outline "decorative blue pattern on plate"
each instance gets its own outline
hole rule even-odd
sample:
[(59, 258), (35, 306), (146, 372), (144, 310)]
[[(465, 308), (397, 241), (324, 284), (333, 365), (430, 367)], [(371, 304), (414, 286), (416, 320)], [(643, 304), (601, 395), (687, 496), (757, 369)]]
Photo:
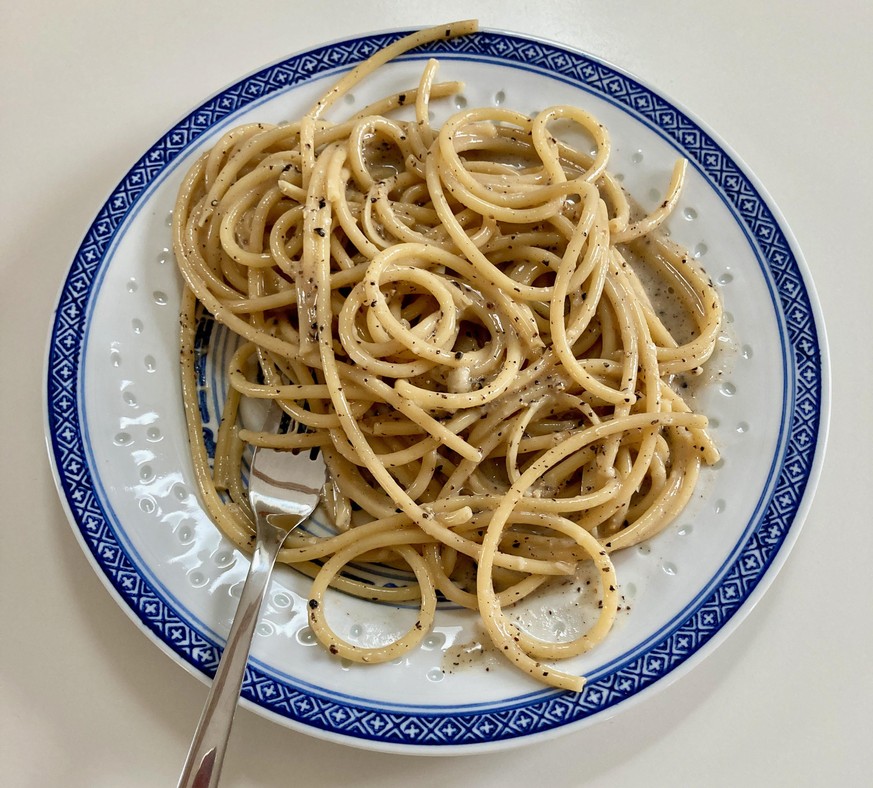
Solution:
[[(670, 141), (722, 195), (759, 251), (774, 289), (774, 306), (785, 327), (783, 352), (787, 365), (787, 416), (780, 436), (774, 480), (725, 570), (667, 634), (592, 679), (582, 694), (540, 693), (496, 709), (423, 712), (385, 710), (296, 688), (255, 669), (248, 670), (242, 695), (267, 710), (315, 729), (387, 745), (465, 745), (501, 741), (556, 729), (610, 708), (661, 680), (704, 647), (748, 601), (798, 523), (812, 474), (822, 422), (825, 379), (815, 312), (798, 260), (766, 201), (743, 171), (711, 136), (664, 98), (614, 68), (574, 51), (517, 36), (486, 32), (441, 43), (426, 48), (427, 54), (471, 58), (539, 72), (578, 87), (625, 110)], [(106, 578), (149, 630), (197, 670), (212, 676), (218, 663), (220, 648), (196, 632), (143, 576), (122, 547), (99, 494), (80, 422), (83, 354), (90, 300), (99, 286), (100, 272), (117, 232), (157, 177), (184, 151), (222, 120), (266, 96), (327, 72), (356, 64), (401, 35), (391, 32), (325, 46), (295, 56), (248, 77), (203, 104), (157, 142), (126, 175), (97, 216), (76, 255), (58, 303), (48, 354), (47, 400), (50, 447), (62, 494), (80, 534)]]

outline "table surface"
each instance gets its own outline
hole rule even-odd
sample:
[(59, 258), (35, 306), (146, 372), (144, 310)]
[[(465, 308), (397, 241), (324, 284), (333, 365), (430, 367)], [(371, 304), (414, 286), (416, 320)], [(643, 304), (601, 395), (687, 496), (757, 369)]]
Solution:
[(749, 0), (729, 3), (641, 2), (441, 2), (440, 19), (419, 4), (259, 1), (250, 12), (241, 3), (162, 0), (140, 3), (31, 1), (5, 4), (0, 46), (2, 163), (0, 214), (6, 244), (2, 255), (4, 368), (2, 481), (6, 512), (0, 572), (3, 635), (0, 655), (0, 781), (7, 785), (134, 786), (174, 785), (207, 689), (145, 639), (111, 598), (83, 556), (55, 493), (43, 439), (42, 387), (45, 341), (57, 292), (83, 234), (114, 185), (156, 138), (202, 99), (257, 67), (319, 42), (377, 29), (423, 25), (476, 15), (482, 25), (519, 31), (576, 46), (646, 79), (713, 127), (759, 177), (795, 232), (817, 287), (829, 335), (833, 388), (829, 450), (820, 485), (800, 539), (773, 586), (731, 638), (678, 683), (602, 725), (532, 747), (467, 758), (413, 758), (360, 751), (293, 733), (245, 709), (239, 712), (225, 767), (225, 785), (454, 785), (473, 776), (479, 786), (512, 785), (539, 779), (551, 785), (862, 785), (873, 769), (871, 731), (873, 586), (867, 572), (873, 544), (867, 493), (873, 478), (873, 363), (857, 318), (870, 312), (873, 283), (869, 238), (873, 115), (871, 95), (873, 5), (861, 0), (819, 4)]

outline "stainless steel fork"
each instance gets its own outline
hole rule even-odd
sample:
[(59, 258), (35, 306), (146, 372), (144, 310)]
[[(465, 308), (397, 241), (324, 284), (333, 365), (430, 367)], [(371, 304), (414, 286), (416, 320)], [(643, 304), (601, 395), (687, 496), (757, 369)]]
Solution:
[[(318, 504), (326, 473), (323, 458), (319, 450), (284, 451), (257, 447), (252, 458), (249, 485), (249, 498), (256, 520), (256, 544), (252, 560), (225, 648), (197, 728), (178, 784), (180, 788), (203, 788), (217, 786), (249, 654), (252, 639), (277, 555), (290, 531), (310, 516)], [(272, 404), (263, 428), (263, 432), (276, 432), (284, 413), (278, 405)]]

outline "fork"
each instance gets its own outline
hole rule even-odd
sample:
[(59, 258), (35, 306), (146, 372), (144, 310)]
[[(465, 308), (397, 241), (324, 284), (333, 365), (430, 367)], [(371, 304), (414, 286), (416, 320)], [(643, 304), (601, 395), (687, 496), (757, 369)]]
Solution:
[[(178, 784), (179, 788), (202, 788), (217, 786), (240, 692), (253, 636), (276, 557), (289, 533), (312, 514), (319, 501), (326, 474), (323, 457), (318, 449), (294, 451), (257, 447), (252, 457), (249, 481), (249, 499), (256, 523), (256, 543), (251, 563), (225, 648), (199, 721)], [(262, 432), (276, 432), (285, 412), (273, 402), (262, 428)], [(289, 432), (297, 428), (292, 422)]]

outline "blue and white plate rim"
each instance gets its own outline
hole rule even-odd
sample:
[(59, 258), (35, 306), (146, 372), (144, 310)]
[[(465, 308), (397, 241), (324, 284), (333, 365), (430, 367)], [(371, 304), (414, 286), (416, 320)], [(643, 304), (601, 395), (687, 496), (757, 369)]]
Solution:
[[(486, 708), (443, 709), (379, 708), (355, 698), (321, 697), (315, 687), (293, 687), (254, 665), (248, 670), (242, 696), (260, 710), (302, 730), (362, 746), (401, 751), (467, 751), (549, 733), (589, 720), (669, 683), (724, 639), (759, 598), (786, 558), (808, 510), (824, 456), (829, 406), (829, 373), (823, 322), (813, 286), (793, 235), (760, 183), (728, 148), (688, 112), (639, 79), (606, 62), (563, 45), (514, 33), (485, 30), (468, 37), (441, 41), (404, 56), (478, 60), (526, 70), (567, 82), (616, 105), (673, 144), (717, 191), (757, 250), (780, 322), (788, 384), (788, 406), (766, 496), (726, 565), (665, 637), (644, 644), (606, 672), (593, 677), (581, 695), (542, 691)], [(209, 98), (163, 135), (125, 175), (94, 220), (77, 252), (60, 293), (51, 328), (45, 370), (46, 432), (49, 454), (62, 502), (86, 555), (119, 604), (155, 642), (198, 677), (212, 675), (221, 647), (194, 630), (152, 586), (123, 549), (100, 499), (78, 418), (82, 383), (81, 351), (90, 304), (118, 232), (148, 197), (151, 184), (204, 135), (242, 110), (307, 80), (343, 71), (409, 31), (387, 31), (330, 43), (304, 51), (255, 72)], [(719, 598), (727, 582), (743, 591), (737, 598)], [(741, 570), (743, 557), (752, 557), (753, 573)], [(678, 637), (693, 645), (678, 648)]]

